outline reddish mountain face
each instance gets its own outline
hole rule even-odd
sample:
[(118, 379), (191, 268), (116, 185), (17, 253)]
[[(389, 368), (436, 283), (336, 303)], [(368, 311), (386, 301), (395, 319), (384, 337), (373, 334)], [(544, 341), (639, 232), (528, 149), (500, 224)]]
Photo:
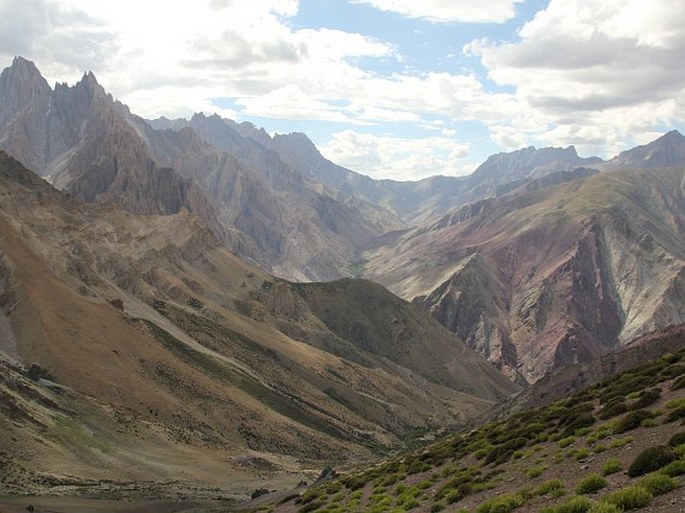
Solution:
[(366, 275), (379, 281), (402, 297), (416, 302), (514, 379), (533, 383), (551, 370), (596, 357), (647, 331), (685, 322), (685, 167), (654, 170), (637, 170), (598, 174), (564, 184), (521, 191), (464, 208), (430, 226), (402, 234), (367, 254)]

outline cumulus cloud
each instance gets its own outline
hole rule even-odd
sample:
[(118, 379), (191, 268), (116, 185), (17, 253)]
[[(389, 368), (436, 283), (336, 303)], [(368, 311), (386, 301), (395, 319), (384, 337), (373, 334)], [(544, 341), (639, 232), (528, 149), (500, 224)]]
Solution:
[(515, 16), (515, 4), (524, 2), (522, 0), (490, 0), (487, 4), (487, 8), (481, 3), (468, 0), (424, 0), (420, 1), (412, 0), (352, 0), (353, 3), (370, 5), (379, 10), (393, 12), (409, 18), (419, 18), (438, 23), (456, 22), (479, 23), (503, 23)]
[(65, 73), (71, 75), (77, 70), (102, 70), (102, 65), (110, 55), (116, 52), (119, 42), (115, 33), (108, 27), (106, 22), (89, 14), (84, 10), (75, 5), (67, 5), (50, 0), (3, 0), (0, 4), (0, 55), (11, 57), (18, 55), (45, 63), (46, 73)]
[[(541, 11), (519, 31), (519, 40), (514, 42), (495, 42), (485, 39), (475, 40), (464, 48), (465, 53), (480, 57), (490, 76), (497, 83), (516, 87), (516, 95), (540, 121), (540, 129), (535, 138), (540, 141), (558, 145), (576, 144), (588, 151), (596, 150), (605, 154), (618, 147), (626, 147), (646, 133), (652, 133), (655, 125), (682, 122), (685, 109), (685, 69), (681, 64), (685, 46), (685, 3), (666, 0), (620, 0), (608, 1), (586, 0), (552, 0), (546, 9)], [(512, 124), (505, 132), (501, 126), (493, 127), (493, 139), (504, 141), (516, 132)]]
[(389, 178), (400, 180), (415, 180), (438, 174), (452, 176), (467, 174), (473, 170), (466, 161), (469, 154), (468, 145), (448, 137), (435, 137), (416, 139), (399, 138), (349, 130), (344, 130), (333, 135), (332, 139), (320, 148), (323, 155), (330, 160), (348, 168), (353, 169), (378, 179)]

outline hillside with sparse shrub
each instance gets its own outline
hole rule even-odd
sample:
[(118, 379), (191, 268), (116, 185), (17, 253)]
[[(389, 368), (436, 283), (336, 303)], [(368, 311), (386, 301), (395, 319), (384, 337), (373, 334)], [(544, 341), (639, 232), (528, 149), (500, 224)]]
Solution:
[(685, 510), (685, 349), (667, 354), (612, 377), (602, 383), (543, 407), (524, 411), (392, 459), (367, 470), (350, 473), (305, 491), (282, 503), (262, 506), (261, 513), (298, 513), (411, 512), (506, 513), (512, 511), (548, 513), (613, 513), (632, 510), (669, 513)]

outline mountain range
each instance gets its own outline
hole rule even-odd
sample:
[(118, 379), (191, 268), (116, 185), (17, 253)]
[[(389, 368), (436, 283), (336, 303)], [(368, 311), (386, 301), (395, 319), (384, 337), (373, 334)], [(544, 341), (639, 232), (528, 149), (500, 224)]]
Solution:
[(243, 494), (263, 475), (291, 486), (325, 464), (343, 465), (371, 459), (468, 423), (523, 386), (545, 380), (553, 371), (591, 362), (652, 331), (685, 323), (685, 137), (675, 131), (607, 160), (580, 157), (574, 148), (529, 148), (491, 156), (468, 177), (437, 176), (415, 182), (375, 180), (327, 161), (304, 133), (270, 135), (255, 126), (200, 113), (189, 119), (145, 120), (114, 99), (89, 72), (75, 85), (49, 85), (32, 62), (19, 57), (0, 74), (0, 308), (0, 402), (3, 451), (0, 455), (4, 490), (40, 492), (50, 485), (96, 488), (125, 481), (165, 483), (161, 496), (171, 495), (180, 472), (174, 461), (204, 462), (184, 472), (185, 496), (230, 492), (218, 476), (231, 475)]
[(200, 217), (218, 239), (242, 259), (282, 278), (298, 281), (325, 281), (347, 276), (364, 276), (385, 286), (403, 298), (418, 304), (507, 374), (521, 383), (537, 381), (549, 370), (597, 356), (649, 331), (683, 321), (683, 167), (685, 163), (685, 137), (674, 130), (649, 144), (625, 151), (610, 161), (579, 157), (575, 148), (529, 148), (491, 156), (468, 177), (438, 176), (416, 182), (374, 180), (326, 160), (304, 134), (271, 135), (251, 124), (198, 114), (189, 119), (145, 121), (108, 95), (89, 72), (73, 88), (61, 83), (51, 89), (31, 62), (19, 57), (0, 76), (0, 147), (62, 190), (86, 202), (113, 202), (129, 212), (141, 214), (173, 214), (184, 209)]

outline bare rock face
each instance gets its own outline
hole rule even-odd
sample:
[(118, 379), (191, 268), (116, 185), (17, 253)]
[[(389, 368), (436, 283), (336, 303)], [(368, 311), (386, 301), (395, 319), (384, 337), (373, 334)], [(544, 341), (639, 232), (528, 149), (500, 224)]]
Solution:
[(45, 167), (45, 149), (47, 142), (47, 113), (51, 106), (51, 88), (33, 63), (20, 57), (16, 57), (11, 67), (4, 70), (0, 75), (0, 97), (2, 101), (0, 108), (0, 126), (4, 127), (0, 135), (0, 146), (10, 152), (32, 169), (41, 170)]
[(367, 253), (366, 275), (381, 282), (406, 299), (413, 300), (515, 380), (534, 383), (551, 370), (593, 359), (647, 332), (685, 321), (683, 277), (685, 273), (685, 213), (683, 167), (596, 174), (567, 183), (521, 191), (466, 207), (429, 226), (387, 239), (387, 244)]
[(222, 223), (229, 229), (237, 230), (243, 235), (240, 252), (264, 268), (284, 277), (305, 281), (334, 279), (343, 275), (350, 259), (372, 240), (385, 232), (404, 227), (404, 223), (386, 210), (342, 193), (327, 190), (306, 180), (307, 175), (283, 160), (266, 133), (213, 116), (195, 115), (188, 123), (165, 123), (158, 120), (152, 123), (153, 127), (168, 126), (174, 130), (141, 130), (156, 161), (172, 167), (198, 183), (219, 210)]
[(97, 82), (93, 74), (89, 72), (73, 87), (58, 83), (52, 91), (32, 63), (19, 57), (0, 76), (0, 97), (2, 101), (0, 120), (4, 120), (4, 127), (0, 136), (0, 146), (60, 188), (85, 201), (112, 201), (131, 212), (145, 214), (171, 214), (186, 209), (205, 219), (218, 235), (222, 233), (212, 206), (195, 183), (178, 175), (173, 169), (159, 167), (151, 158), (144, 144), (129, 121), (130, 113), (126, 107), (114, 101)]

